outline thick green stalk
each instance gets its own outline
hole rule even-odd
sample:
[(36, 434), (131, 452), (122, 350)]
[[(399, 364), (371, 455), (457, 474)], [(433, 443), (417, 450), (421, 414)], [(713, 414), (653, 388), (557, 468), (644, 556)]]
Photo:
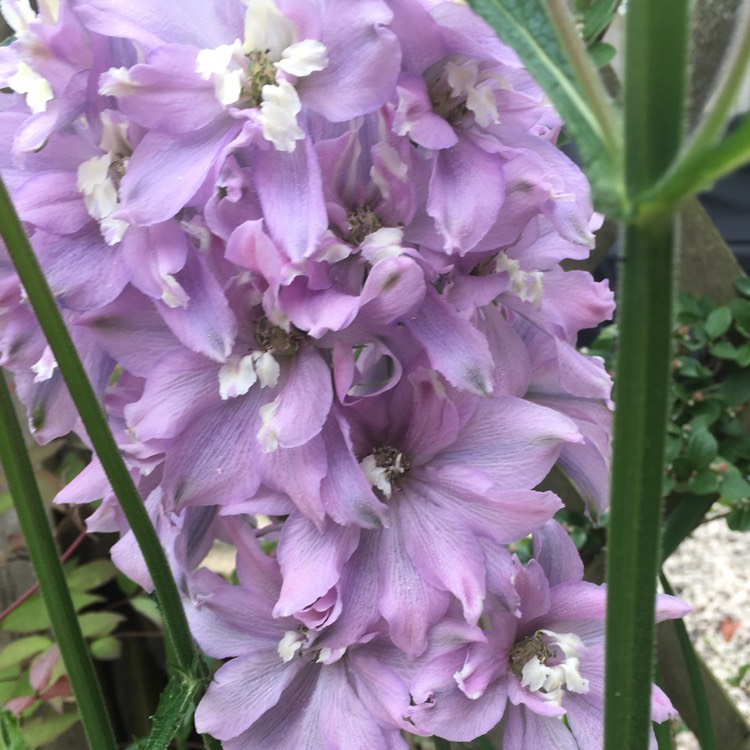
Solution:
[(0, 179), (0, 232), (36, 315), (48, 341), (91, 442), (133, 531), (150, 573), (161, 606), (166, 638), (177, 665), (183, 671), (190, 672), (194, 666), (195, 651), (177, 588), (158, 538), (109, 428), (106, 419), (79, 358), (55, 301), (8, 195), (4, 183)]
[(615, 433), (607, 566), (608, 588), (605, 723), (605, 749), (610, 750), (645, 750), (648, 746), (654, 632), (654, 604), (659, 556), (663, 470), (671, 356), (674, 232), (672, 216), (655, 215), (624, 227), (624, 261), (620, 286), (618, 357), (615, 378)]
[(9, 391), (4, 376), (0, 370), (0, 457), (17, 514), (67, 673), (75, 695), (89, 747), (99, 750), (115, 750), (116, 742), (91, 658), (82, 634), (53, 537)]
[(685, 113), (689, 0), (629, 0), (626, 17), (624, 103), (626, 185), (632, 202), (637, 201), (640, 194), (652, 186), (670, 166), (682, 143)]
[(659, 557), (663, 471), (670, 375), (675, 227), (673, 212), (639, 204), (639, 199), (669, 168), (680, 148), (684, 127), (688, 25), (688, 0), (629, 0), (626, 21), (624, 101), (625, 181), (632, 209), (624, 227), (618, 320), (620, 331), (615, 377), (615, 414), (612, 489), (607, 562), (608, 594), (606, 640), (605, 750), (644, 750), (648, 749), (654, 633), (654, 605)]

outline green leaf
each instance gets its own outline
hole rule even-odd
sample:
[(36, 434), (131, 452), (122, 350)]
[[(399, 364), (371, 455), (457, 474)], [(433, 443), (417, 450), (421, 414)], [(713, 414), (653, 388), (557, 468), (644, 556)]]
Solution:
[(718, 453), (718, 444), (715, 437), (707, 430), (703, 429), (698, 429), (692, 431), (687, 444), (685, 457), (692, 467), (697, 470), (707, 468), (711, 462), (715, 459)]
[(0, 514), (1, 514), (8, 510), (13, 505), (12, 500), (12, 496), (7, 492), (0, 492)]
[(18, 725), (18, 719), (13, 713), (4, 708), (0, 707), (0, 750), (30, 750), (30, 747), (22, 735)]
[(89, 562), (78, 567), (67, 574), (66, 578), (71, 591), (90, 591), (100, 587), (114, 578), (117, 572), (115, 566), (108, 560), (101, 559)]
[(583, 34), (585, 41), (589, 42), (599, 36), (610, 24), (617, 10), (620, 0), (595, 0), (589, 8), (584, 17), (584, 23)]
[(736, 508), (730, 512), (726, 518), (726, 521), (729, 528), (734, 531), (741, 531), (743, 532), (750, 531), (750, 507)]
[(731, 501), (736, 501), (750, 498), (750, 484), (736, 467), (731, 467), (724, 476), (720, 491), (722, 498)]
[(88, 638), (107, 636), (114, 631), (119, 624), (125, 619), (122, 615), (110, 612), (89, 612), (78, 616), (79, 623), (84, 636)]
[(146, 596), (141, 595), (131, 599), (130, 603), (133, 608), (141, 614), (156, 624), (161, 627), (162, 621), (160, 610), (155, 600)]
[(24, 736), (32, 748), (38, 748), (45, 745), (48, 745), (80, 721), (78, 714), (74, 712), (61, 714), (51, 714), (42, 718), (34, 719), (29, 721), (24, 724), (23, 731)]
[(736, 360), (738, 356), (738, 350), (732, 344), (727, 341), (720, 341), (710, 348), (709, 351), (712, 356), (718, 359), (732, 360)]
[(729, 405), (736, 406), (750, 401), (750, 369), (744, 369), (739, 371), (732, 373), (725, 378), (720, 385), (719, 389)]
[(713, 497), (686, 495), (680, 501), (672, 510), (665, 520), (662, 531), (661, 558), (662, 563), (672, 554), (710, 509), (715, 501)]
[(742, 298), (735, 298), (730, 301), (730, 307), (734, 320), (735, 327), (745, 336), (750, 338), (750, 300)]
[[(585, 94), (580, 79), (580, 69), (575, 68), (560, 41), (543, 2), (539, 0), (469, 0), (469, 5), (493, 27), (501, 39), (515, 50), (555, 105), (575, 140), (583, 160), (588, 167), (587, 171), (598, 205), (609, 214), (618, 212), (623, 203), (619, 173), (614, 167), (620, 156), (617, 129), (607, 118), (615, 119), (606, 100), (597, 109), (607, 109), (606, 115), (594, 110), (594, 105), (601, 102)], [(597, 74), (587, 55), (583, 65), (587, 65)]]
[(694, 478), (690, 480), (688, 487), (690, 492), (696, 495), (703, 495), (712, 494), (718, 491), (720, 483), (719, 475), (716, 472), (709, 469), (705, 469), (697, 473)]
[(0, 652), (0, 669), (4, 669), (14, 665), (17, 665), (26, 660), (51, 647), (54, 643), (48, 638), (38, 635), (23, 638), (13, 641), (6, 645)]
[(750, 277), (743, 276), (736, 279), (734, 283), (737, 290), (744, 296), (750, 298)]
[(615, 47), (605, 42), (599, 42), (589, 49), (589, 51), (593, 62), (597, 68), (601, 68), (608, 64), (615, 56), (617, 52)]
[(711, 311), (705, 322), (705, 329), (708, 335), (711, 339), (715, 339), (724, 334), (730, 328), (732, 321), (732, 314), (729, 306), (721, 306)]
[[(49, 617), (44, 602), (39, 594), (35, 594), (7, 616), (0, 624), (0, 629), (7, 632), (28, 633), (45, 630), (51, 627)], [(76, 612), (92, 604), (103, 601), (102, 597), (80, 592), (71, 595)]]
[(750, 366), (750, 343), (748, 343), (743, 345), (737, 349), (737, 355), (736, 359), (738, 366), (745, 368), (746, 367)]
[(144, 746), (144, 750), (165, 750), (184, 723), (192, 718), (195, 702), (200, 686), (200, 681), (188, 678), (178, 673), (171, 678), (161, 696), (156, 714), (153, 718), (153, 728)]
[(98, 639), (91, 642), (90, 647), (92, 655), (95, 659), (102, 661), (112, 661), (120, 658), (122, 651), (122, 642), (116, 637), (109, 636)]

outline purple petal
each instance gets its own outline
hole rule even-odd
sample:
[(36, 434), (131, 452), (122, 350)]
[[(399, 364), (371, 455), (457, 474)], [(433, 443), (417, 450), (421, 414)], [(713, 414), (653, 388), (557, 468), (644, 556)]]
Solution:
[(409, 317), (405, 322), (410, 332), (424, 347), (433, 367), (444, 376), (454, 386), (482, 395), (489, 395), (492, 391), (492, 358), (486, 340), (480, 332), (466, 320), (462, 318), (432, 289), (428, 288), (423, 302), (416, 315)]
[(76, 175), (73, 171), (39, 173), (28, 178), (14, 196), (14, 203), (21, 219), (45, 230), (59, 234), (73, 234), (92, 220), (83, 201), (83, 197), (76, 184)]
[(143, 394), (139, 400), (124, 407), (128, 425), (140, 441), (178, 436), (195, 415), (219, 405), (220, 401), (218, 374), (218, 366), (201, 356), (185, 350), (178, 350), (159, 361), (149, 373)]
[(287, 616), (301, 610), (323, 595), (338, 582), (344, 565), (357, 547), (360, 531), (357, 527), (346, 527), (327, 521), (322, 532), (299, 512), (291, 515), (284, 524), (277, 552), (283, 578), (281, 593), (274, 611), (274, 616)]
[(174, 279), (182, 288), (189, 298), (186, 306), (171, 307), (161, 302), (157, 303), (157, 309), (166, 323), (181, 342), (194, 351), (205, 355), (216, 362), (223, 362), (232, 350), (237, 330), (237, 322), (219, 283), (210, 271), (206, 259), (195, 251), (188, 255), (184, 268), (174, 275)]
[(380, 545), (379, 564), (381, 580), (380, 607), (381, 614), (388, 621), (390, 636), (393, 643), (411, 658), (418, 656), (427, 648), (427, 633), (430, 627), (442, 617), (448, 607), (448, 594), (424, 582), (412, 562), (405, 547), (405, 539), (397, 522), (390, 529), (380, 532), (367, 532), (380, 534)]
[(573, 736), (561, 721), (554, 717), (539, 716), (524, 706), (509, 706), (506, 715), (507, 719), (503, 736), (504, 747), (522, 750), (577, 750), (577, 744)]
[(435, 505), (409, 488), (403, 490), (398, 500), (398, 511), (401, 522), (404, 542), (414, 566), (426, 581), (437, 588), (449, 591), (457, 597), (463, 606), (464, 615), (468, 623), (475, 624), (482, 613), (485, 589), (483, 556), (473, 534), (454, 516)]
[(201, 129), (177, 136), (173, 134), (149, 131), (137, 146), (128, 164), (127, 170), (120, 184), (120, 195), (122, 206), (115, 218), (124, 219), (133, 224), (146, 226), (171, 219), (187, 204), (204, 182), (214, 166), (223, 144), (230, 140), (236, 126), (232, 120), (221, 117)]
[(313, 253), (328, 225), (328, 218), (323, 195), (320, 170), (313, 146), (309, 139), (304, 139), (291, 154), (271, 148), (253, 150), (251, 165), (256, 178), (255, 183), (269, 233), (292, 262), (297, 262)]
[(172, 451), (166, 459), (164, 485), (167, 496), (179, 505), (191, 503), (202, 504), (228, 504), (245, 500), (253, 494), (260, 484), (260, 450), (255, 437), (259, 423), (258, 410), (266, 395), (258, 388), (251, 388), (248, 394), (223, 403), (215, 409), (202, 415), (190, 424), (180, 438), (180, 448)]
[(327, 513), (339, 524), (361, 526), (365, 528), (377, 528), (388, 524), (387, 508), (375, 496), (354, 455), (348, 431), (348, 427), (342, 418), (336, 415), (330, 418), (322, 433), (328, 453), (328, 471), (321, 484), (321, 496)]
[(434, 219), (444, 241), (445, 252), (463, 254), (473, 249), (495, 223), (504, 200), (505, 182), (501, 161), (476, 146), (465, 138), (461, 138), (456, 145), (437, 153), (430, 183), (427, 207), (428, 214)]
[(214, 676), (206, 693), (197, 708), (195, 715), (196, 730), (201, 733), (208, 733), (220, 740), (231, 740), (248, 728), (267, 711), (276, 705), (285, 689), (295, 678), (304, 665), (303, 660), (297, 659), (285, 664), (275, 649), (270, 649), (264, 642), (262, 650), (235, 658), (220, 668)]
[(173, 44), (167, 44), (152, 51), (147, 57), (145, 63), (136, 65), (128, 71), (129, 83), (124, 86), (133, 90), (119, 97), (119, 108), (128, 119), (152, 130), (174, 133), (183, 133), (200, 129), (209, 124), (223, 113), (224, 108), (218, 100), (213, 85), (195, 73), (197, 52), (196, 48)]
[(555, 521), (551, 520), (544, 524), (533, 536), (533, 545), (534, 557), (541, 566), (545, 573), (551, 587), (561, 583), (581, 581), (583, 577), (583, 564), (575, 545), (563, 527)]
[[(390, 96), (400, 69), (401, 48), (394, 33), (384, 26), (392, 20), (392, 14), (386, 3), (381, 0), (358, 0), (356, 10), (348, 0), (329, 0), (326, 5), (326, 21), (320, 41), (326, 46), (330, 62), (324, 70), (313, 73), (300, 81), (297, 86), (303, 104), (333, 122), (341, 122), (377, 110)], [(346, 96), (341, 96), (340, 91), (347, 91)]]
[(229, 43), (242, 33), (245, 9), (242, 3), (231, 0), (217, 4), (208, 4), (201, 0), (164, 0), (157, 5), (147, 0), (129, 0), (126, 4), (113, 0), (83, 0), (76, 3), (75, 11), (86, 27), (103, 35), (130, 38), (147, 47), (154, 47), (167, 42), (191, 45), (199, 49), (210, 48)]
[(572, 421), (556, 412), (513, 397), (497, 396), (482, 403), (455, 443), (435, 457), (432, 465), (441, 466), (456, 464), (478, 468), (490, 475), (500, 490), (524, 489), (534, 487), (545, 477), (558, 457), (563, 441), (580, 442), (582, 438)]

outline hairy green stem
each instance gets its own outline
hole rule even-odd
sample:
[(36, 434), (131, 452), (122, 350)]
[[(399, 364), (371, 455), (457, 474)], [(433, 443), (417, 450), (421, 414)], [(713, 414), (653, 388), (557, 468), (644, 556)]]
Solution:
[(76, 700), (89, 746), (98, 750), (115, 750), (116, 742), (91, 658), (82, 634), (44, 507), (4, 375), (0, 372), (0, 457), (19, 521), (41, 590), (55, 636)]
[(654, 632), (654, 604), (659, 556), (661, 506), (671, 355), (674, 234), (672, 217), (656, 215), (624, 228), (624, 260), (620, 290), (618, 351), (615, 380), (615, 431), (607, 567), (608, 585), (605, 722), (605, 750), (642, 750), (648, 746)]
[(56, 360), (92, 444), (138, 543), (147, 565), (161, 606), (166, 638), (177, 666), (182, 670), (189, 671), (194, 667), (195, 651), (177, 588), (155, 530), (125, 464), (55, 301), (21, 224), (11, 202), (4, 184), (0, 178), (0, 230), (7, 249)]

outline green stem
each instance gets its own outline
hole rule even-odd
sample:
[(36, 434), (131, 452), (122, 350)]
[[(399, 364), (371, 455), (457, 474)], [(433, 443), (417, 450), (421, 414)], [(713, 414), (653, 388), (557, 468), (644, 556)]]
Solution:
[(605, 749), (610, 750), (640, 750), (648, 746), (652, 670), (654, 611), (659, 552), (663, 466), (667, 418), (671, 352), (674, 237), (673, 220), (670, 216), (655, 215), (624, 227), (624, 264), (620, 289), (618, 353), (615, 380), (615, 433), (607, 566), (608, 586), (605, 721)]
[(579, 84), (586, 95), (586, 101), (598, 122), (606, 145), (611, 154), (621, 153), (621, 132), (610, 100), (585, 45), (576, 28), (567, 0), (545, 0), (546, 9), (561, 45), (568, 57)]
[(693, 134), (688, 141), (676, 166), (681, 162), (690, 160), (695, 156), (703, 153), (715, 145), (721, 139), (741, 86), (748, 72), (748, 62), (750, 58), (750, 7), (740, 11), (740, 29), (735, 35), (734, 40), (727, 55), (725, 64), (716, 79), (718, 88), (707, 104), (708, 111), (700, 121)]
[(626, 18), (624, 104), (626, 182), (631, 199), (635, 200), (661, 177), (671, 165), (681, 145), (684, 127), (688, 33), (688, 0), (629, 0)]
[[(715, 736), (710, 711), (697, 657), (692, 643), (683, 620), (679, 619), (674, 621), (675, 629), (682, 653), (691, 688), (698, 724), (698, 732), (701, 750), (716, 750)], [(674, 592), (663, 570), (660, 574), (660, 579), (665, 593), (674, 596)]]
[(104, 750), (115, 750), (116, 742), (91, 658), (82, 634), (50, 527), (12, 401), (4, 376), (0, 370), (0, 455), (16, 511), (41, 590), (60, 652), (75, 695), (89, 747)]
[(144, 557), (161, 606), (167, 643), (179, 668), (187, 672), (193, 669), (195, 652), (179, 594), (157, 535), (108, 426), (105, 417), (26, 235), (11, 202), (4, 184), (0, 178), (0, 230), (7, 249), (52, 351), (95, 451), (110, 482)]

